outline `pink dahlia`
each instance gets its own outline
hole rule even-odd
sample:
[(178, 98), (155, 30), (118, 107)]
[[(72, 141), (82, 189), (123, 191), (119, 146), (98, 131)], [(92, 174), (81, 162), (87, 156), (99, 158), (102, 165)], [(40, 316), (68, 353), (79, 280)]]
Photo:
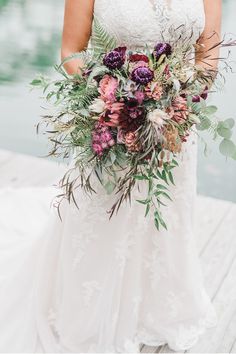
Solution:
[(116, 93), (118, 86), (118, 80), (115, 78), (107, 74), (102, 78), (102, 79), (99, 84), (99, 88), (98, 90), (101, 96), (101, 97), (105, 102), (108, 101), (112, 103), (116, 101)]

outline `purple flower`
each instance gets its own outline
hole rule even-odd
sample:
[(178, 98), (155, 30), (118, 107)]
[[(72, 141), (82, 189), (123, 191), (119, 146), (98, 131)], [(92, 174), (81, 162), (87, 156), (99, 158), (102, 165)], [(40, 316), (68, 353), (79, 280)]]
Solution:
[(112, 70), (116, 69), (120, 69), (124, 64), (125, 63), (126, 47), (119, 47), (106, 54), (103, 60), (104, 65), (108, 67), (108, 68)]
[(131, 79), (138, 84), (145, 85), (146, 85), (153, 80), (154, 76), (154, 74), (152, 70), (151, 70), (147, 67), (138, 67), (133, 71), (131, 75)]
[(170, 44), (168, 43), (159, 43), (155, 46), (154, 50), (154, 54), (157, 60), (159, 60), (159, 59), (162, 55), (166, 55), (167, 57), (171, 55), (172, 53), (172, 48)]

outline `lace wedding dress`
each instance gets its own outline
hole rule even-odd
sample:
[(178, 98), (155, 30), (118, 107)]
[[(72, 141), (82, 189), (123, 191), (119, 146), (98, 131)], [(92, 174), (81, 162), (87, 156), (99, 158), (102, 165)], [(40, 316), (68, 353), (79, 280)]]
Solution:
[[(97, 194), (88, 199), (81, 191), (78, 198), (80, 211), (71, 205), (64, 204), (62, 212), (63, 223), (54, 212), (48, 217), (49, 207), (46, 208), (49, 192), (41, 190), (10, 190), (1, 192), (0, 199), (1, 225), (0, 250), (0, 352), (138, 352), (140, 343), (157, 346), (166, 343), (174, 350), (183, 351), (193, 346), (207, 327), (215, 325), (217, 316), (205, 291), (193, 233), (194, 202), (196, 194), (196, 168), (197, 148), (195, 134), (185, 145), (180, 157), (180, 167), (175, 170), (176, 187), (172, 188), (173, 201), (163, 211), (169, 226), (168, 231), (156, 232), (151, 216), (144, 219), (144, 207), (135, 202), (123, 206), (118, 215), (109, 222), (107, 212), (114, 199), (113, 195), (107, 196), (101, 187), (97, 185)], [(194, 43), (204, 27), (204, 13), (203, 0), (174, 0), (167, 2), (155, 0), (95, 0), (95, 15), (104, 27), (113, 34), (121, 45), (125, 44), (132, 48), (152, 46), (164, 37), (167, 42), (179, 38), (180, 34), (189, 35)], [(134, 198), (140, 195), (136, 189)]]

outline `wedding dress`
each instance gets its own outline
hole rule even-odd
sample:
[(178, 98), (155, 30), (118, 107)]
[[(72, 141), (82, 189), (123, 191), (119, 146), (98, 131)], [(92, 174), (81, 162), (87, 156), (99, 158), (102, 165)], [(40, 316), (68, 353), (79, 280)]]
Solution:
[[(180, 165), (175, 172), (176, 186), (171, 189), (173, 201), (163, 211), (169, 230), (157, 232), (154, 226), (151, 214), (145, 219), (143, 206), (135, 202), (122, 206), (118, 214), (109, 221), (107, 211), (116, 196), (105, 194), (103, 189), (97, 183), (97, 194), (89, 198), (80, 191), (78, 199), (80, 209), (65, 203), (62, 212), (62, 223), (54, 210), (49, 216), (49, 200), (54, 192), (44, 189), (2, 190), (0, 197), (1, 224), (0, 295), (0, 352), (138, 352), (140, 343), (155, 346), (168, 343), (171, 349), (178, 351), (186, 350), (194, 346), (205, 329), (216, 324), (216, 315), (205, 289), (196, 248), (193, 229), (194, 215), (194, 202), (196, 195), (196, 172), (197, 150), (196, 137), (193, 133), (179, 157)], [(95, 0), (94, 15), (108, 31), (115, 35), (120, 45), (126, 44), (129, 48), (153, 47), (155, 43), (164, 39), (171, 42), (182, 35), (190, 37), (194, 44), (204, 27), (204, 13), (203, 0), (173, 0), (168, 2), (155, 0)], [(136, 189), (133, 196), (140, 198), (140, 192)]]

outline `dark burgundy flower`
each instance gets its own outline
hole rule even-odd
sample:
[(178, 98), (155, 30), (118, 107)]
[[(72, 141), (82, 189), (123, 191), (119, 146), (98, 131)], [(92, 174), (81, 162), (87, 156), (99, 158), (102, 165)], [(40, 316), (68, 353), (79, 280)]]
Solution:
[(162, 55), (166, 55), (167, 57), (171, 55), (172, 53), (172, 48), (170, 44), (168, 43), (159, 43), (155, 46), (154, 50), (154, 54), (157, 60), (159, 60), (159, 59)]
[(199, 95), (194, 95), (192, 98), (192, 102), (195, 103), (199, 103), (201, 98)]
[(131, 75), (131, 79), (138, 84), (145, 85), (146, 85), (153, 80), (154, 76), (154, 75), (153, 71), (148, 68), (149, 67), (144, 67), (139, 67), (133, 70), (132, 74)]
[(149, 61), (148, 57), (146, 55), (140, 54), (134, 54), (130, 55), (130, 59), (129, 57), (130, 62), (138, 62), (140, 61), (148, 63)]
[(103, 60), (104, 65), (108, 67), (108, 68), (112, 70), (116, 69), (120, 69), (124, 64), (125, 63), (126, 49), (128, 48), (124, 47), (119, 47), (106, 54)]
[(203, 92), (201, 93), (203, 94), (198, 95), (194, 95), (192, 98), (192, 102), (196, 103), (200, 102), (201, 98), (204, 100), (206, 100), (208, 97), (208, 87), (206, 86)]
[(139, 104), (138, 100), (134, 98), (130, 98), (125, 103), (124, 109), (123, 110), (119, 118), (119, 126), (124, 129), (126, 130), (133, 131), (137, 130), (140, 125), (143, 124), (144, 120), (144, 107)]
[(144, 110), (142, 106), (140, 106), (138, 100), (135, 98), (130, 98), (126, 103), (125, 107), (126, 105), (127, 112), (132, 119), (136, 119), (143, 115)]
[(209, 91), (208, 86), (205, 86), (205, 88), (202, 94), (201, 93), (201, 98), (205, 100), (208, 98), (208, 89)]

